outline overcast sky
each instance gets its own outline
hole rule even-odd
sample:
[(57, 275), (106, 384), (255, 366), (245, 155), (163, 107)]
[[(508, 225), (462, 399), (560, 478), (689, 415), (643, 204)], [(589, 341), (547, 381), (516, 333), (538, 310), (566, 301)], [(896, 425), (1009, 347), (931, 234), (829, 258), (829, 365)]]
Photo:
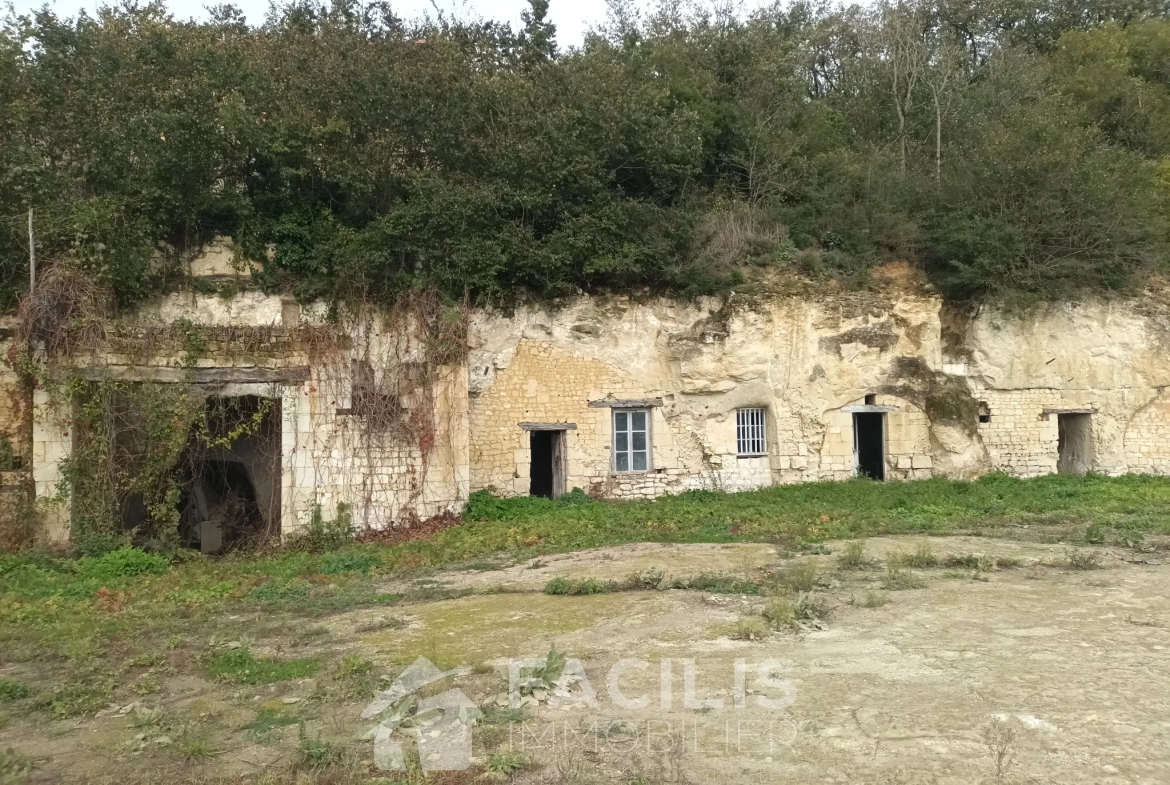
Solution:
[[(551, 0), (549, 15), (557, 27), (557, 38), (562, 48), (580, 44), (587, 29), (604, 21), (606, 13), (606, 0)], [(435, 0), (439, 8), (460, 19), (488, 18), (511, 22), (514, 28), (520, 25), (520, 11), (528, 6), (526, 0)], [(11, 0), (20, 14), (39, 7), (47, 3), (59, 16), (73, 16), (82, 8), (92, 13), (98, 6), (109, 3), (100, 0)], [(205, 7), (225, 0), (167, 0), (168, 6), (178, 18), (205, 17)], [(434, 11), (430, 0), (392, 0), (391, 6), (400, 17), (410, 18)], [(268, 0), (232, 0), (243, 10), (250, 24), (259, 24), (263, 21), (268, 5)], [(9, 0), (0, 0), (0, 8), (4, 8)], [(750, 4), (755, 5), (755, 0), (747, 0)]]

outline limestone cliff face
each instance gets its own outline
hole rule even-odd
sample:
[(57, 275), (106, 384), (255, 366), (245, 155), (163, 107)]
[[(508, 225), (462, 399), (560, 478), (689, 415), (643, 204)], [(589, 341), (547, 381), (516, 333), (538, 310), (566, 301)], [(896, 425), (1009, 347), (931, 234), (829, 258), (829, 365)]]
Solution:
[[(471, 484), (512, 493), (527, 493), (529, 456), (520, 422), (569, 423), (569, 483), (603, 493), (638, 496), (693, 487), (733, 488), (853, 476), (853, 409), (867, 405), (885, 409), (887, 478), (920, 478), (938, 474), (964, 479), (998, 469), (1026, 477), (1057, 470), (1060, 412), (1090, 414), (1094, 452), (1092, 469), (1108, 473), (1170, 471), (1170, 401), (1161, 392), (1170, 380), (1170, 320), (1166, 304), (1155, 298), (1042, 307), (1024, 315), (985, 310), (963, 313), (924, 293), (841, 294), (821, 299), (708, 300), (691, 303), (582, 298), (558, 310), (523, 309), (511, 314), (477, 313), (472, 320), (470, 370)], [(661, 399), (653, 408), (653, 471), (644, 476), (616, 476), (610, 469), (612, 414), (597, 401)], [(765, 458), (737, 458), (735, 409), (760, 406), (767, 410), (768, 454)]]
[[(326, 309), (251, 291), (228, 298), (187, 294), (165, 297), (136, 315), (141, 334), (169, 335), (146, 352), (115, 348), (91, 374), (197, 385), (208, 396), (252, 395), (280, 402), (279, 470), (282, 531), (290, 533), (320, 510), (328, 518), (345, 503), (359, 522), (380, 527), (461, 508), (470, 491), (488, 487), (508, 496), (532, 493), (551, 460), (555, 489), (581, 488), (595, 495), (638, 498), (695, 488), (734, 490), (801, 481), (851, 478), (860, 470), (888, 479), (969, 478), (997, 470), (1027, 477), (1059, 470), (1170, 473), (1170, 304), (1162, 296), (1039, 307), (1026, 313), (958, 309), (921, 290), (895, 285), (875, 292), (672, 301), (582, 297), (557, 308), (523, 307), (508, 313), (483, 309), (469, 314), (467, 364), (448, 358), (435, 368), (427, 358), (426, 340), (394, 314), (371, 315), (351, 330), (325, 320)], [(34, 396), (31, 454), (36, 494), (45, 502), (55, 496), (71, 446), (70, 425), (40, 390)], [(633, 439), (645, 439), (645, 471), (622, 471), (614, 452)], [(632, 409), (646, 424), (637, 436), (616, 434)], [(763, 444), (742, 440), (749, 414), (762, 424)], [(367, 409), (370, 400), (386, 402), (381, 420)], [(61, 510), (57, 530), (67, 529), (68, 510)], [(203, 351), (188, 357), (191, 334)]]

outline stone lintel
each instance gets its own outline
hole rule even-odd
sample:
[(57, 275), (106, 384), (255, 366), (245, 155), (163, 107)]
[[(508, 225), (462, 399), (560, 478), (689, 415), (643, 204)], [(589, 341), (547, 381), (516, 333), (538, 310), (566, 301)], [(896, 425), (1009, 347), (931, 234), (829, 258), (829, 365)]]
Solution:
[(659, 397), (657, 398), (635, 399), (606, 399), (591, 401), (588, 402), (588, 408), (602, 408), (633, 409), (642, 408), (659, 407), (663, 405), (663, 399)]
[(301, 383), (309, 380), (310, 376), (308, 365), (282, 368), (240, 368), (236, 367), (208, 368), (191, 368), (124, 366), (100, 366), (96, 367), (79, 367), (75, 369), (84, 379), (95, 381), (106, 380), (201, 384)]
[(529, 422), (518, 423), (522, 429), (526, 431), (551, 431), (574, 430), (578, 429), (576, 423), (551, 423)]

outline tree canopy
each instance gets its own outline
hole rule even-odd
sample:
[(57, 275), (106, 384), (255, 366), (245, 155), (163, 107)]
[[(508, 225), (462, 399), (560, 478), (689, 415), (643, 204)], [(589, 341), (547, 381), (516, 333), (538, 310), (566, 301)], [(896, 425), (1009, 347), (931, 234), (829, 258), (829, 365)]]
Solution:
[(214, 8), (208, 21), (175, 20), (161, 4), (119, 6), (65, 20), (48, 11), (7, 18), (0, 27), (0, 302), (9, 303), (27, 284), (27, 210), (35, 208), (38, 257), (74, 259), (127, 305), (182, 282), (181, 254), (217, 235), (231, 235), (246, 256), (265, 262), (259, 283), (307, 297), (390, 299), (424, 286), (480, 302), (601, 291), (717, 292), (768, 266), (855, 283), (886, 260), (908, 260), (951, 298), (1068, 298), (1086, 291), (1123, 290), (1167, 264), (1170, 214), (1170, 1), (1153, 0), (917, 0), (840, 7), (801, 2), (741, 16), (666, 1), (646, 14), (624, 0), (612, 0), (609, 21), (576, 49), (559, 47), (546, 0), (532, 0), (520, 31), (492, 21), (402, 20), (381, 2), (297, 0), (274, 6), (264, 24), (251, 28), (231, 5)]

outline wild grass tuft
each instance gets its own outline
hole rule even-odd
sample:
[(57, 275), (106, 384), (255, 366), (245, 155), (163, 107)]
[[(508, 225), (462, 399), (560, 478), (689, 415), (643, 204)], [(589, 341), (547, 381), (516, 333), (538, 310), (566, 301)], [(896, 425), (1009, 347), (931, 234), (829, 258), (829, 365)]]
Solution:
[(1103, 556), (1097, 551), (1071, 550), (1066, 553), (1066, 562), (1068, 567), (1075, 570), (1090, 570), (1100, 568)]
[(774, 576), (775, 580), (781, 585), (794, 592), (810, 592), (817, 586), (819, 575), (816, 564), (811, 560), (796, 560), (779, 570)]
[(911, 571), (891, 564), (882, 580), (883, 588), (890, 591), (917, 589), (925, 587), (925, 582)]
[(768, 630), (767, 624), (761, 619), (754, 617), (745, 617), (738, 620), (730, 636), (734, 640), (758, 641), (762, 640), (767, 636)]
[(866, 544), (864, 540), (855, 540), (845, 544), (843, 548), (840, 552), (837, 560), (839, 568), (843, 570), (857, 570), (864, 569), (870, 566), (871, 562), (867, 557), (866, 552)]
[(938, 566), (939, 561), (928, 544), (922, 542), (913, 553), (895, 553), (889, 557), (888, 561), (899, 566), (920, 569), (928, 569)]

